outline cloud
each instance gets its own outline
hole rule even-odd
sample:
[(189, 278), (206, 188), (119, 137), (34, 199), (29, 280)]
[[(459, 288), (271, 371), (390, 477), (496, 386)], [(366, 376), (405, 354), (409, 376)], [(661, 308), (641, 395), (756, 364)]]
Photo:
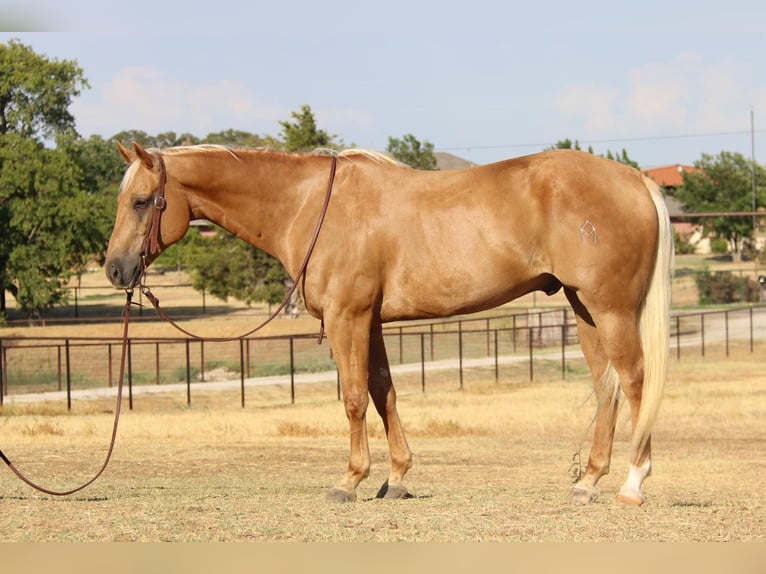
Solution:
[(709, 62), (698, 54), (682, 53), (664, 61), (653, 62), (626, 71), (622, 77), (608, 83), (597, 82), (567, 85), (556, 93), (550, 102), (553, 109), (563, 116), (580, 124), (585, 133), (580, 137), (640, 136), (650, 134), (662, 134), (701, 133), (745, 129), (750, 107), (765, 100), (766, 88), (752, 85), (751, 74), (746, 70), (727, 61)]
[(90, 98), (83, 97), (72, 105), (78, 124), (78, 129), (85, 134), (100, 134), (108, 137), (122, 130), (135, 129), (154, 134), (169, 131), (192, 133), (201, 137), (212, 131), (233, 128), (259, 133), (287, 115), (286, 110), (280, 106), (260, 101), (240, 82), (224, 80), (208, 84), (193, 84), (173, 76), (158, 68), (145, 66), (124, 68), (111, 78), (95, 96)]

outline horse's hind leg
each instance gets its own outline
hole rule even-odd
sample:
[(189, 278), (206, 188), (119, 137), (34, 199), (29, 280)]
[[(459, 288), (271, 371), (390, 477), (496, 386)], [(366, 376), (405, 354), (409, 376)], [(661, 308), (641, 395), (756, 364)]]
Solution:
[(377, 411), (382, 419), (388, 441), (391, 459), (391, 466), (389, 478), (378, 493), (378, 497), (389, 498), (403, 498), (408, 496), (408, 492), (403, 483), (403, 477), (412, 466), (412, 458), (398, 414), (396, 407), (396, 394), (392, 380), (381, 327), (378, 325), (373, 327), (370, 338), (370, 352), (368, 385), (370, 394)]
[(589, 314), (577, 297), (575, 293), (567, 289), (565, 292), (576, 314), (579, 340), (585, 357), (592, 374), (597, 403), (593, 441), (586, 469), (573, 488), (573, 501), (585, 504), (595, 501), (599, 495), (596, 485), (600, 478), (609, 472), (617, 414), (617, 400), (619, 389), (616, 373), (611, 367), (607, 356), (600, 342), (598, 333)]
[[(635, 436), (641, 406), (644, 380), (644, 360), (642, 346), (635, 313), (630, 311), (620, 312), (613, 311), (595, 318), (605, 352), (618, 374), (621, 388), (630, 406), (632, 432)], [(651, 473), (651, 450), (648, 436), (646, 441), (638, 447), (634, 444), (631, 449), (629, 475), (619, 492), (617, 500), (622, 503), (632, 505), (640, 505), (643, 501), (641, 490), (642, 483)]]

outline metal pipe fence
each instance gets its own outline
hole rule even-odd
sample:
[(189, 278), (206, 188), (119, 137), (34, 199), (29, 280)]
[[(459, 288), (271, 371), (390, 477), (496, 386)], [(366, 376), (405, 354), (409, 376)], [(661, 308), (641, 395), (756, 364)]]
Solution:
[[(394, 381), (406, 379), (424, 391), (437, 383), (463, 387), (471, 380), (517, 381), (560, 380), (589, 373), (579, 350), (574, 316), (569, 309), (561, 308), (490, 317), (468, 317), (436, 322), (410, 323), (385, 327), (384, 334)], [(192, 404), (193, 391), (212, 387), (217, 380), (238, 383), (241, 404), (244, 408), (248, 389), (267, 384), (289, 386), (289, 402), (295, 403), (297, 383), (335, 380), (338, 400), (341, 394), (338, 375), (329, 345), (318, 345), (315, 334), (272, 337), (254, 337), (228, 342), (179, 338), (128, 338), (125, 388), (130, 409), (140, 389), (185, 387), (187, 404)], [(85, 391), (116, 386), (122, 340), (68, 337), (0, 338), (0, 405), (39, 393), (49, 400), (65, 400), (69, 410), (74, 396)], [(733, 353), (751, 353), (766, 340), (766, 305), (677, 313), (671, 318), (671, 353), (678, 360), (699, 356), (729, 357)]]

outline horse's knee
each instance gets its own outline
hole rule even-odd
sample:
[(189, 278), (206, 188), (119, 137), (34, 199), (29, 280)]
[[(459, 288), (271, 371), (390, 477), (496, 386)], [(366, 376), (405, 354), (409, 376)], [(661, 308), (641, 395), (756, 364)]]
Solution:
[(369, 403), (369, 398), (367, 393), (355, 392), (348, 392), (344, 394), (344, 403), (345, 411), (349, 420), (360, 420), (365, 416)]

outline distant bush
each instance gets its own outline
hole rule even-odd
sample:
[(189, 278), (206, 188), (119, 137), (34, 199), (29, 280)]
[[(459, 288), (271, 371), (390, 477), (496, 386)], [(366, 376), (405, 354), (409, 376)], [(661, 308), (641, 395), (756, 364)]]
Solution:
[(729, 249), (728, 242), (723, 238), (718, 237), (711, 239), (710, 244), (710, 248), (713, 253), (721, 255), (729, 253)]
[(706, 270), (696, 274), (695, 280), (698, 291), (698, 300), (700, 305), (712, 304), (746, 302), (758, 302), (761, 288), (757, 282), (748, 277), (737, 276), (730, 272), (722, 271), (713, 272)]
[(676, 231), (674, 229), (674, 237), (675, 253), (679, 255), (686, 254), (694, 254), (696, 250), (695, 244), (690, 241), (688, 234), (681, 235)]

